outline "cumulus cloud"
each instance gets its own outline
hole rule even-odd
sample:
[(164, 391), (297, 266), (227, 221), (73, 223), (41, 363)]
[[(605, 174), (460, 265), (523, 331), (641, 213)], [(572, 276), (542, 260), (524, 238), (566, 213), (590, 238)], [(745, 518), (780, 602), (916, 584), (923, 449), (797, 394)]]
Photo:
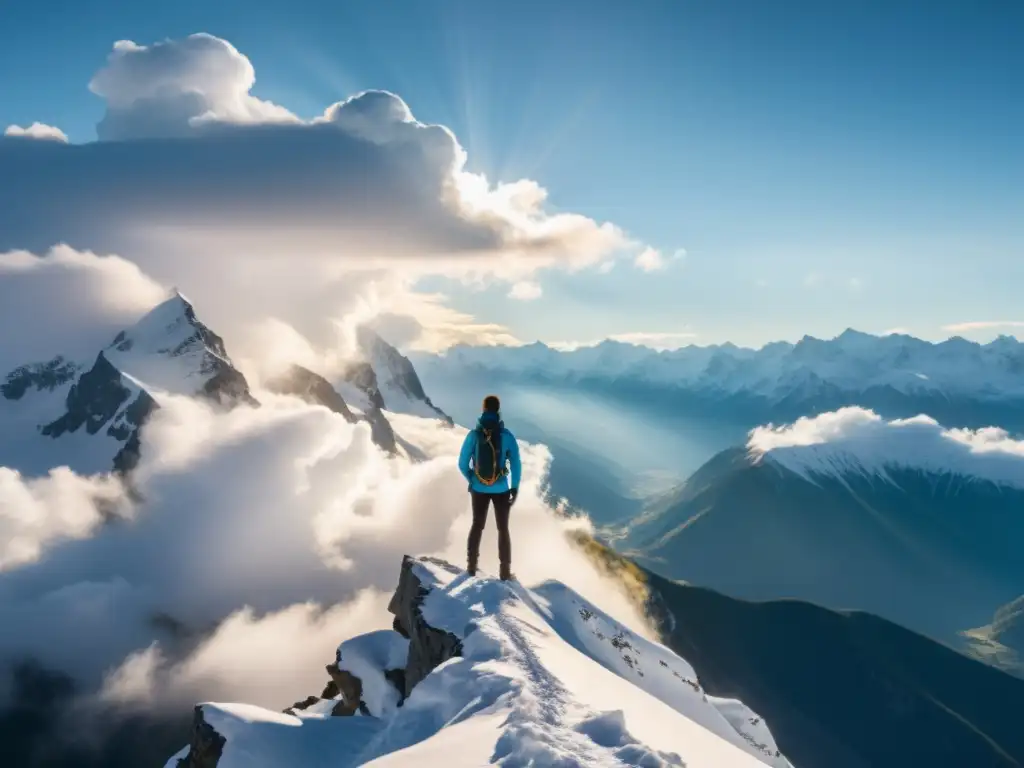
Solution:
[(108, 110), (96, 130), (101, 140), (110, 140), (186, 136), (198, 127), (211, 123), (254, 123), (299, 122), (298, 118), (282, 107), (252, 96), (249, 92), (255, 83), (255, 72), (249, 60), (228, 42), (208, 34), (198, 33), (179, 40), (167, 40), (147, 46), (124, 40), (116, 42), (106, 64), (90, 81), (88, 89), (105, 100)]
[(69, 538), (81, 538), (91, 534), (107, 516), (121, 510), (127, 511), (122, 485), (109, 475), (83, 477), (75, 474), (67, 467), (54, 467), (46, 478), (24, 478), (15, 470), (0, 465), (0, 572), (34, 561), (39, 557), (44, 547), (53, 542)]
[[(248, 697), (278, 707), (309, 694), (309, 683), (330, 659), (329, 646), (383, 618), (384, 596), (394, 588), (403, 553), (435, 553), (461, 563), (468, 526), (468, 498), (455, 462), (464, 432), (412, 417), (393, 416), (396, 430), (426, 457), (423, 461), (387, 457), (372, 444), (366, 424), (353, 425), (325, 409), (260, 392), (264, 407), (216, 413), (197, 401), (168, 397), (145, 429), (143, 458), (134, 480), (144, 500), (131, 520), (94, 527), (95, 517), (83, 512), (79, 535), (90, 525), (91, 537), (68, 539), (72, 526), (53, 519), (67, 510), (55, 503), (39, 507), (38, 498), (58, 498), (57, 490), (40, 487), (69, 478), (39, 479), (18, 507), (30, 504), (40, 522), (22, 532), (40, 554), (35, 561), (4, 572), (0, 580), (0, 625), (17, 628), (0, 638), (0, 656), (8, 660), (30, 655), (94, 688), (106, 682), (106, 699), (125, 702), (137, 698), (178, 703), (184, 694), (228, 698)], [(550, 455), (544, 447), (523, 445), (524, 481), (513, 524), (517, 574), (525, 581), (560, 577), (636, 625), (638, 621), (626, 598), (612, 591), (561, 534), (588, 523), (557, 519), (541, 499)], [(484, 540), (483, 567), (496, 569), (496, 535), (490, 529)], [(266, 673), (279, 665), (310, 668), (306, 677)], [(88, 481), (81, 479), (77, 504), (87, 504)], [(352, 600), (355, 613), (330, 606)], [(63, 540), (48, 534), (64, 524)], [(76, 643), (64, 642), (73, 627)], [(262, 653), (245, 650), (250, 640)], [(234, 652), (236, 661), (217, 666)]]
[[(549, 210), (546, 189), (531, 179), (496, 182), (466, 170), (466, 152), (447, 127), (420, 122), (398, 94), (367, 90), (327, 107), (318, 118), (306, 122), (250, 93), (256, 77), (251, 62), (228, 42), (207, 34), (146, 45), (120, 40), (88, 85), (106, 104), (97, 142), (67, 145), (38, 141), (0, 141), (0, 179), (20, 179), (18, 184), (0, 184), (0, 249), (25, 249), (39, 254), (56, 244), (128, 258), (160, 283), (178, 285), (195, 300), (226, 315), (211, 317), (227, 338), (267, 316), (281, 318), (309, 338), (314, 332), (309, 326), (337, 316), (338, 308), (360, 285), (390, 281), (409, 294), (422, 276), (439, 274), (474, 283), (494, 280), (528, 284), (539, 268), (579, 269), (606, 263), (637, 246), (619, 227), (578, 214)], [(462, 328), (453, 335), (502, 335), (499, 328)], [(428, 344), (453, 331), (442, 327)]]
[(34, 122), (26, 128), (12, 124), (7, 127), (4, 132), (4, 136), (11, 137), (55, 141), (67, 143), (68, 139), (67, 135), (59, 128), (38, 122)]
[(508, 295), (511, 298), (522, 301), (529, 301), (537, 299), (541, 297), (543, 292), (541, 286), (535, 282), (521, 281), (512, 285)]
[[(62, 353), (74, 359), (94, 353), (177, 285), (195, 302), (204, 322), (224, 336), (233, 359), (248, 372), (298, 361), (324, 373), (343, 362), (355, 325), (368, 321), (402, 348), (438, 349), (458, 342), (520, 343), (508, 329), (451, 309), (443, 294), (418, 292), (416, 281), (429, 273), (524, 284), (540, 268), (578, 269), (607, 262), (633, 243), (619, 228), (577, 214), (549, 212), (544, 188), (529, 179), (499, 184), (465, 170), (466, 154), (448, 128), (420, 123), (399, 96), (378, 90), (354, 95), (307, 123), (250, 94), (255, 75), (247, 59), (223, 40), (203, 35), (146, 46), (120, 41), (89, 87), (107, 103), (97, 142), (82, 145), (4, 138), (0, 150), (0, 186), (0, 250), (0, 299), (0, 317), (7, 332), (0, 350), (0, 371)], [(394, 416), (396, 431), (425, 458), (387, 457), (372, 444), (368, 427), (294, 400), (257, 391), (263, 406), (218, 413), (192, 400), (166, 396), (144, 430), (142, 460), (132, 480), (143, 501), (131, 504), (111, 479), (76, 476), (64, 469), (36, 479), (1, 471), (0, 659), (11, 663), (27, 655), (72, 676), (104, 701), (126, 706), (176, 704), (184, 698), (244, 698), (278, 708), (317, 690), (335, 643), (371, 625), (387, 626), (383, 608), (405, 552), (433, 553), (462, 561), (469, 513), (465, 484), (455, 465), (463, 433), (432, 422)], [(638, 621), (625, 596), (617, 596), (561, 534), (588, 522), (557, 518), (541, 499), (550, 455), (543, 446), (523, 446), (525, 478), (512, 525), (520, 579), (561, 578), (625, 619)], [(485, 533), (483, 566), (496, 569), (494, 526)]]
[[(6, 144), (0, 154), (0, 170), (21, 172), (19, 178), (30, 179), (29, 169), (46, 170), (37, 182), (18, 186), (22, 209), (49, 208), (50, 231), (40, 232), (35, 222), (23, 222), (6, 236), (15, 246), (36, 248), (54, 236), (78, 245), (117, 251), (130, 235), (201, 241), (212, 235), (219, 253), (229, 244), (281, 255), (305, 252), (336, 263), (346, 258), (420, 259), (427, 256), (515, 256), (480, 265), (488, 269), (532, 270), (537, 264), (590, 263), (629, 243), (620, 229), (576, 214), (545, 211), (546, 191), (530, 179), (495, 185), (481, 175), (465, 172), (466, 153), (448, 128), (420, 123), (397, 94), (370, 90), (328, 107), (322, 116), (306, 124), (248, 93), (256, 77), (249, 60), (226, 41), (206, 34), (144, 46), (120, 40), (89, 87), (106, 101), (107, 111), (99, 127), (102, 143), (70, 147), (60, 154)], [(89, 225), (101, 215), (102, 232)], [(188, 141), (159, 141), (168, 137), (186, 137)]]
[(943, 474), (949, 473), (1024, 489), (1024, 440), (1015, 440), (1003, 429), (992, 427), (977, 430), (944, 428), (935, 420), (923, 415), (908, 419), (887, 421), (873, 411), (857, 407), (848, 407), (813, 417), (804, 417), (789, 425), (758, 427), (750, 433), (747, 445), (750, 454), (758, 460), (766, 457), (805, 476), (826, 475), (847, 471), (870, 474), (885, 478), (888, 470), (904, 467)]
[(163, 298), (166, 291), (131, 262), (118, 257), (99, 256), (89, 252), (79, 252), (64, 246), (57, 246), (41, 257), (22, 251), (0, 253), (0, 319), (5, 329), (3, 343), (0, 347), (0, 379), (16, 366), (50, 359), (59, 353), (75, 361), (84, 355), (92, 356), (119, 331)]

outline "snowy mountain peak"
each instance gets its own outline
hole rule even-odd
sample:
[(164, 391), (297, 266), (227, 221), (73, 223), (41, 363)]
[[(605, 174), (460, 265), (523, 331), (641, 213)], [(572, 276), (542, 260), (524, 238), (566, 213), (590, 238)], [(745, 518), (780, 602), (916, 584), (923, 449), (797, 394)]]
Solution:
[(425, 392), (412, 362), (371, 328), (364, 325), (357, 328), (357, 341), (360, 349), (375, 376), (373, 384), (383, 401), (383, 409), (430, 418), (440, 418), (451, 425), (453, 419), (435, 406)]
[(389, 610), (396, 616), (392, 627), (342, 642), (328, 671), (332, 677), (323, 692), (278, 713), (243, 704), (204, 704), (197, 707), (192, 743), (171, 758), (167, 765), (194, 768), (245, 764), (251, 768), (278, 766), (414, 766), (443, 764), (449, 768), (469, 768), (487, 764), (583, 766), (597, 768), (684, 766), (689, 768), (792, 767), (778, 749), (765, 721), (737, 700), (710, 697), (702, 688), (693, 667), (665, 647), (636, 634), (561, 583), (549, 581), (531, 589), (485, 576), (473, 577), (442, 560), (405, 557)]
[(118, 334), (105, 351), (114, 365), (150, 389), (185, 395), (206, 395), (224, 404), (239, 402), (255, 403), (243, 375), (235, 369), (228, 355), (222, 338), (199, 320), (192, 304), (175, 288), (169, 297), (146, 314), (134, 325)]
[(806, 335), (794, 344), (778, 341), (756, 350), (728, 345), (688, 346), (667, 352), (631, 345), (602, 345), (559, 351), (534, 345), (491, 347), (457, 346), (437, 356), (416, 355), (416, 362), (429, 380), (499, 377), (510, 384), (582, 386), (596, 392), (624, 395), (631, 399), (664, 398), (696, 412), (748, 413), (757, 421), (787, 421), (807, 413), (818, 413), (853, 404), (865, 405), (899, 417), (928, 412), (950, 423), (978, 425), (998, 412), (1001, 419), (1009, 410), (1012, 422), (999, 422), (1016, 429), (1024, 422), (1024, 344), (1008, 336), (984, 346), (958, 337), (936, 343), (904, 335), (877, 336), (849, 328), (832, 340)]
[(752, 429), (747, 444), (748, 454), (755, 463), (766, 459), (811, 481), (832, 477), (843, 481), (858, 475), (894, 484), (894, 474), (907, 470), (937, 476), (958, 478), (966, 482), (987, 482), (1000, 486), (1024, 489), (1024, 440), (1013, 439), (1005, 430), (993, 427), (977, 430), (944, 428), (935, 420), (923, 415), (908, 419), (886, 420), (870, 410), (857, 407), (850, 407), (813, 417), (805, 417), (783, 427), (768, 426)]
[(92, 473), (111, 469), (130, 470), (139, 457), (141, 447), (139, 430), (164, 393), (203, 397), (228, 408), (241, 403), (256, 404), (243, 375), (231, 363), (221, 338), (198, 319), (193, 305), (177, 290), (116, 337), (91, 359), (73, 363), (60, 355), (44, 363), (28, 363), (7, 374), (0, 386), (0, 430), (18, 437), (6, 442), (0, 451), (0, 463), (31, 475), (43, 474), (52, 467), (66, 464), (77, 471)]

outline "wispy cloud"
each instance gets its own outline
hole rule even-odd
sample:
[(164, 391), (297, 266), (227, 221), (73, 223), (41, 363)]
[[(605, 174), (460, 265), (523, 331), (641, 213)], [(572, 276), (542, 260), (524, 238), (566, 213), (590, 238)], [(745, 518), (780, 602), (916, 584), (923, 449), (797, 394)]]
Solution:
[(530, 301), (535, 300), (541, 297), (543, 293), (541, 286), (535, 282), (527, 281), (519, 281), (512, 285), (508, 295), (512, 299), (523, 301)]
[(634, 262), (635, 266), (645, 272), (651, 272), (663, 270), (668, 267), (671, 262), (678, 261), (684, 259), (686, 255), (685, 249), (678, 249), (671, 254), (668, 258), (659, 250), (652, 247), (646, 247), (637, 256)]
[(955, 333), (1002, 328), (1017, 328), (1024, 327), (1024, 321), (969, 321), (942, 326), (942, 330)]

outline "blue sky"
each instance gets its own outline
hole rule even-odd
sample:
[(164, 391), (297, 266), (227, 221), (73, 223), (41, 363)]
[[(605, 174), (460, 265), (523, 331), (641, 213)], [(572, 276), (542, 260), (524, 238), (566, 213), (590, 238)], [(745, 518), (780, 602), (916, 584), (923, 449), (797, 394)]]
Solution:
[(544, 295), (532, 302), (510, 300), (505, 286), (475, 292), (441, 277), (423, 285), (450, 295), (452, 305), (485, 321), (503, 323), (525, 340), (588, 340), (615, 334), (694, 333), (693, 341), (759, 344), (772, 339), (836, 334), (849, 325), (875, 333), (897, 327), (931, 339), (951, 335), (944, 325), (1008, 322), (959, 332), (973, 339), (1022, 331), (1024, 275), (1024, 5), (1013, 0), (805, 2), (532, 2), (509, 4), (471, 2), (185, 2), (5, 4), (0, 12), (0, 125), (42, 122), (61, 127), (75, 143), (92, 140), (104, 105), (86, 86), (118, 38), (145, 44), (204, 30), (230, 41), (253, 62), (258, 78), (253, 93), (309, 118), (340, 98), (369, 87), (400, 93), (420, 120), (449, 125), (469, 152), (469, 166), (495, 179), (535, 178), (549, 191), (552, 207), (611, 221), (666, 253), (685, 248), (686, 257), (650, 274), (621, 263), (608, 273), (547, 271), (537, 277)]

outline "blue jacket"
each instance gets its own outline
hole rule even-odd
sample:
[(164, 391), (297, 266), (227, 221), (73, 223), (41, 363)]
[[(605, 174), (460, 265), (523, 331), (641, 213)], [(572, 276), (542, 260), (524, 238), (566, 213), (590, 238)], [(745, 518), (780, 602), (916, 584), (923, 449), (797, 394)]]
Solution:
[(472, 462), (476, 452), (477, 438), (477, 432), (475, 428), (467, 434), (462, 447), (458, 463), (460, 472), (470, 484), (470, 491), (494, 494), (507, 492), (510, 488), (518, 488), (521, 480), (521, 463), (519, 447), (515, 437), (508, 429), (503, 427), (501, 444), (510, 473), (491, 486), (484, 485), (476, 477), (472, 467)]

